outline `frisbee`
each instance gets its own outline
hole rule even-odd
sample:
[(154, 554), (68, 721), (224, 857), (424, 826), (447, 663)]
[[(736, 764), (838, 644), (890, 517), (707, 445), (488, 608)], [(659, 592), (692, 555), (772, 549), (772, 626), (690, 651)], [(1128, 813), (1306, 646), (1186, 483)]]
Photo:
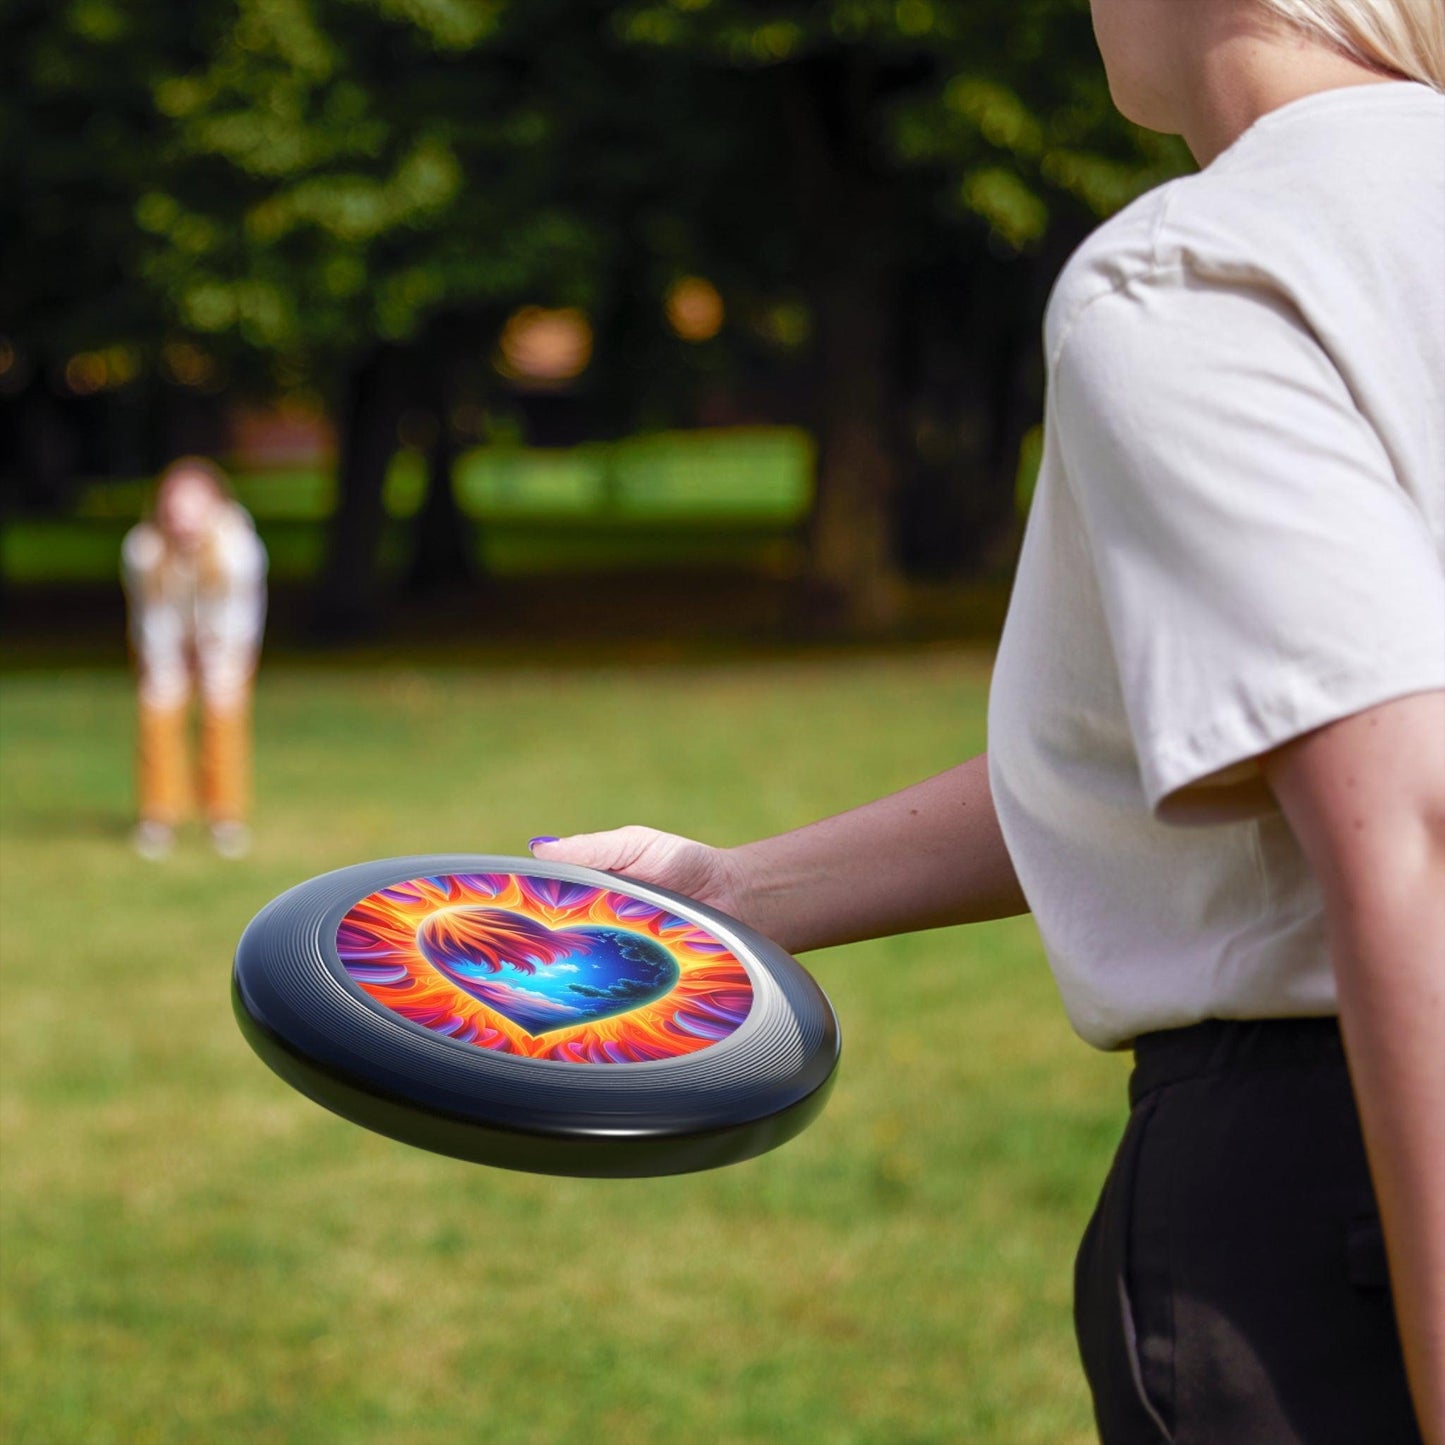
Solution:
[(811, 976), (778, 946), (730, 916), (680, 895), (621, 875), (527, 858), (484, 855), (425, 855), (359, 864), (313, 878), (272, 900), (245, 929), (235, 956), (232, 997), (240, 1029), (261, 1060), (296, 1089), (346, 1119), (408, 1144), (474, 1162), (541, 1173), (602, 1177), (665, 1175), (715, 1167), (759, 1155), (796, 1135), (821, 1112), (834, 1077), (841, 1042), (832, 1006)]

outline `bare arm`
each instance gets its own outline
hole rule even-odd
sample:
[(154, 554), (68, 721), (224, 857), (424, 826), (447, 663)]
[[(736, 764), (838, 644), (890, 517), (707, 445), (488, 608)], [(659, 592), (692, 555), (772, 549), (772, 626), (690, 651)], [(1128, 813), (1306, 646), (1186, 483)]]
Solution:
[(1344, 1038), (1387, 1244), (1392, 1290), (1416, 1409), (1427, 1445), (1445, 1445), (1445, 692), (1399, 698), (1299, 738), (1263, 759), (1265, 774), (1322, 886)]
[(786, 834), (729, 850), (759, 929), (795, 952), (873, 937), (1010, 916), (1028, 911), (997, 821), (987, 775), (987, 754), (893, 794)]
[(795, 953), (871, 937), (1010, 916), (1028, 911), (999, 828), (988, 783), (986, 753), (894, 794), (785, 834), (723, 850), (646, 828), (630, 827), (535, 845), (538, 857), (620, 872), (679, 891), (727, 911)]

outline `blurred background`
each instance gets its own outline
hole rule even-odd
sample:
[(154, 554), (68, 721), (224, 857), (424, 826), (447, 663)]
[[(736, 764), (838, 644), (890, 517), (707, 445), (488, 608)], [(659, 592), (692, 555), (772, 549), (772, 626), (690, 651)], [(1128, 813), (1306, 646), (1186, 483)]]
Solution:
[[(330, 866), (411, 851), (523, 852), (528, 836), (643, 822), (727, 844), (802, 824), (942, 769), (983, 748), (987, 676), (1041, 445), (1043, 303), (1065, 257), (1101, 218), (1191, 165), (1179, 142), (1138, 131), (1112, 112), (1084, 0), (666, 0), (58, 0), (11, 0), (0, 18), (0, 930), (1, 1431), (9, 1441), (938, 1441), (1059, 1442), (1091, 1438), (1067, 1317), (1072, 1253), (1122, 1119), (1122, 1066), (1070, 1039), (1028, 919), (856, 946), (810, 959), (843, 1016), (845, 1069), (825, 1118), (780, 1153), (698, 1179), (588, 1184), (498, 1174), (415, 1153), (342, 1124), (288, 1091), (248, 1055), (228, 1015), (228, 960), (244, 922), (274, 893)], [(255, 851), (242, 863), (184, 844), (161, 865), (131, 854), (134, 687), (128, 675), (118, 551), (166, 463), (191, 452), (222, 464), (270, 552), (270, 620), (256, 696)]]

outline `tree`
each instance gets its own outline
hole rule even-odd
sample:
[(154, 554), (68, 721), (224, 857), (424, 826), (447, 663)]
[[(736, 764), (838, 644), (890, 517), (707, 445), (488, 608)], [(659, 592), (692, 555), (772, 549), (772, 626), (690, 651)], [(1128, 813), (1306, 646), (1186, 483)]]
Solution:
[[(407, 411), (431, 416), (430, 494), (420, 516), (417, 572), (458, 562), (450, 469), (452, 401), (490, 402), (487, 361), (503, 318), (521, 303), (576, 306), (594, 317), (597, 351), (577, 401), (599, 432), (672, 419), (684, 405), (680, 345), (662, 332), (659, 297), (678, 275), (702, 273), (723, 289), (734, 323), (707, 352), (718, 375), (755, 369), (765, 353), (803, 376), (804, 416), (819, 438), (818, 492), (808, 540), (810, 578), (853, 626), (887, 624), (902, 562), (939, 567), (966, 556), (1006, 519), (1018, 437), (1038, 412), (1037, 324), (1045, 288), (1065, 246), (1091, 221), (1181, 167), (1181, 152), (1115, 117), (1089, 35), (1086, 0), (769, 0), (197, 0), (92, 0), (53, 11), (21, 0), (2, 119), (22, 163), (7, 203), (24, 239), (7, 250), (8, 324), (36, 349), (93, 345), (118, 336), (145, 358), (181, 342), (223, 362), (241, 382), (315, 391), (341, 420), (340, 498), (319, 599), (328, 626), (345, 631), (375, 618), (383, 479)], [(38, 102), (41, 145), (16, 147), (21, 108)]]
[[(1042, 299), (1038, 263), (990, 295), (958, 277), (998, 276), (997, 258), (1044, 253), (1050, 235), (1078, 236), (1086, 217), (1099, 217), (1188, 164), (1180, 148), (1132, 128), (1114, 113), (1089, 31), (1087, 0), (978, 0), (964, 7), (925, 0), (803, 0), (759, 5), (747, 0), (644, 0), (620, 12), (617, 28), (635, 46), (682, 53), (724, 70), (769, 81), (751, 88), (773, 102), (733, 108), (727, 135), (767, 185), (711, 186), (708, 193), (738, 211), (771, 264), (758, 285), (791, 286), (805, 297), (815, 322), (811, 352), (820, 467), (810, 542), (811, 575), (842, 598), (852, 623), (882, 625), (893, 615), (899, 554), (898, 502), (931, 491), (903, 484), (919, 460), (905, 430), (933, 435), (936, 450), (963, 459), (991, 495), (963, 511), (986, 523), (1008, 515), (1013, 459), (1039, 386), (1030, 362)], [(987, 336), (1005, 364), (991, 367), (964, 340), (951, 349), (955, 415), (987, 414), (989, 436), (968, 438), (937, 401), (937, 384), (904, 389), (907, 324), (934, 332), (934, 361), (950, 349), (937, 336), (938, 303), (953, 294), (952, 323), (964, 333)], [(715, 208), (699, 229), (719, 224)]]
[[(432, 414), (439, 439), (432, 458), (435, 488), (449, 491), (449, 409), (438, 397), (462, 350), (482, 351), (492, 338), (465, 325), (540, 294), (586, 303), (598, 266), (595, 235), (578, 222), (559, 189), (546, 48), (539, 32), (556, 6), (491, 4), (481, 0), (374, 0), (243, 0), (215, 10), (202, 63), (171, 75), (155, 87), (155, 103), (170, 120), (167, 182), (140, 199), (136, 217), (152, 238), (143, 272), (189, 330), (225, 346), (246, 345), (300, 384), (315, 386), (341, 419), (339, 501), (319, 591), (319, 617), (329, 632), (368, 627), (378, 611), (377, 554), (383, 519), (381, 489), (403, 412), (417, 406)], [(433, 542), (450, 496), (429, 500), (422, 514), (426, 538)]]
[(47, 6), (32, 0), (12, 0), (6, 11), (0, 57), (0, 152), (5, 170), (0, 188), (0, 323), (6, 363), (0, 385), (12, 439), (4, 469), (7, 488), (30, 504), (58, 507), (81, 455), (72, 418), (77, 395), (152, 375), (174, 324), (164, 298), (138, 280), (145, 238), (135, 226), (135, 202), (162, 178), (165, 123), (151, 102), (151, 88), (165, 75), (195, 62), (198, 55), (183, 6), (163, 0)]

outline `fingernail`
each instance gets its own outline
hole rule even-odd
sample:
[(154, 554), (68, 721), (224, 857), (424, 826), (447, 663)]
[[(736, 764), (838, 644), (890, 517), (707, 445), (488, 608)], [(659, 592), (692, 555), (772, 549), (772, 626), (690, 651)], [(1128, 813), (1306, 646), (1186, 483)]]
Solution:
[(529, 840), (528, 845), (529, 850), (534, 848), (540, 844), (554, 843), (561, 840), (556, 836), (542, 835), (543, 836), (534, 837)]

